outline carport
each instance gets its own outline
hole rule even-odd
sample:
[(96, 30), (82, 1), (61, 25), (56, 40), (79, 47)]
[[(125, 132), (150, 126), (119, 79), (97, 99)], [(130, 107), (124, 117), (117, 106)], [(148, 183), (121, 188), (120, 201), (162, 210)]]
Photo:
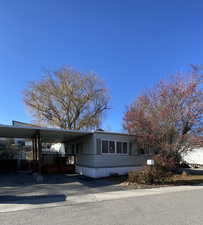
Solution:
[(79, 131), (75, 130), (69, 130), (52, 128), (30, 127), (17, 126), (5, 125), (0, 125), (0, 137), (7, 138), (16, 138), (31, 139), (32, 141), (32, 148), (33, 160), (39, 161), (38, 162), (38, 172), (41, 173), (42, 165), (42, 143), (66, 143), (70, 142), (87, 135), (92, 134), (92, 132)]

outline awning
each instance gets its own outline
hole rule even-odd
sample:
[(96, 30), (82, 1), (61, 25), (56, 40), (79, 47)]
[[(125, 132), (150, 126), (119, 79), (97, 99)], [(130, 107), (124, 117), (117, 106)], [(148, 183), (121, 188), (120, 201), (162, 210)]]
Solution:
[(34, 137), (37, 133), (40, 134), (41, 140), (42, 142), (53, 143), (57, 143), (61, 142), (61, 143), (70, 141), (84, 136), (92, 134), (92, 132), (81, 131), (75, 130), (70, 130), (51, 128), (44, 128), (28, 127), (24, 127), (5, 125), (0, 125), (0, 137), (9, 138), (23, 138), (27, 139), (34, 138)]

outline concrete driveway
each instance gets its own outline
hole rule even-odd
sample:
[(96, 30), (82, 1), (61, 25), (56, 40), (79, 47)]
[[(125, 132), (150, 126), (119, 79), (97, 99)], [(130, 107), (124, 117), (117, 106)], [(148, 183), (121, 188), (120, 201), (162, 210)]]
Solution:
[(75, 196), (98, 193), (117, 191), (123, 190), (123, 187), (118, 186), (106, 179), (92, 179), (83, 177), (79, 175), (65, 175), (61, 174), (53, 175), (44, 175), (44, 182), (39, 184), (35, 183), (32, 175), (24, 173), (0, 173), (0, 204), (43, 204), (50, 203), (61, 202), (65, 201), (67, 197), (71, 196)]

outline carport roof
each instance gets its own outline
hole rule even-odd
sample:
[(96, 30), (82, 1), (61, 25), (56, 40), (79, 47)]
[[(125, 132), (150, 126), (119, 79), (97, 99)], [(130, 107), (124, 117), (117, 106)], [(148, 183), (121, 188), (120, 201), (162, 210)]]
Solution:
[(37, 134), (35, 133), (40, 133), (41, 138), (42, 142), (50, 142), (54, 143), (61, 142), (66, 142), (88, 135), (93, 134), (93, 132), (80, 131), (76, 130), (70, 130), (51, 128), (29, 127), (5, 125), (0, 125), (0, 137), (9, 138), (32, 138)]

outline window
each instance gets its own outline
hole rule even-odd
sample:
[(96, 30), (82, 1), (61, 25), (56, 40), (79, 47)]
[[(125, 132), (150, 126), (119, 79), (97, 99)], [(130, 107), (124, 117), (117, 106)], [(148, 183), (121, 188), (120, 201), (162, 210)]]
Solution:
[(102, 140), (102, 153), (106, 153), (115, 154), (115, 153), (120, 154), (127, 154), (128, 152), (128, 143), (126, 142), (118, 142), (114, 141)]
[(118, 154), (122, 154), (122, 142), (117, 142), (117, 152)]
[(74, 144), (70, 144), (70, 150), (71, 154), (74, 154), (75, 152), (75, 145)]
[(141, 155), (145, 154), (144, 150), (145, 149), (142, 148), (138, 149), (138, 154), (143, 154)]
[(123, 154), (127, 154), (127, 143), (125, 141), (123, 144)]
[(146, 148), (145, 150), (145, 154), (150, 154), (150, 152), (149, 148)]
[(110, 141), (109, 144), (109, 153), (115, 153), (115, 142), (114, 141)]
[(76, 153), (78, 154), (83, 152), (83, 144), (81, 143), (77, 143), (76, 146)]
[(117, 154), (127, 154), (128, 152), (128, 147), (126, 146), (128, 146), (127, 142), (117, 142)]
[(158, 149), (154, 149), (153, 152), (153, 154), (158, 154), (159, 152), (159, 150)]
[(143, 145), (145, 146), (139, 148), (137, 151), (138, 154), (145, 155), (143, 154), (149, 155), (153, 154), (153, 150), (149, 148), (151, 147), (147, 145)]
[(108, 153), (108, 141), (104, 141), (103, 139), (102, 144), (102, 153)]

